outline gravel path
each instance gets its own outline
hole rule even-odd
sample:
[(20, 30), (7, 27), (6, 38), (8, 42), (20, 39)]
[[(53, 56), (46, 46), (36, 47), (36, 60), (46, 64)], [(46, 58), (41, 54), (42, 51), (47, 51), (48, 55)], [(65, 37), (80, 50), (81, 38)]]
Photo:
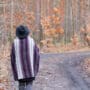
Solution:
[[(86, 58), (88, 58), (86, 57), (90, 58), (90, 52), (73, 52), (75, 53), (70, 53), (54, 54), (42, 54), (41, 57), (40, 71), (35, 82), (34, 83), (33, 90), (90, 90), (89, 87), (90, 89), (89, 85), (90, 87), (90, 83), (86, 83), (88, 82), (84, 79), (86, 78), (83, 78), (81, 71), (80, 63)], [(88, 78), (89, 80), (89, 77)]]
[[(35, 81), (34, 80), (33, 90), (90, 90), (90, 76), (88, 77), (85, 72), (82, 71), (81, 63), (86, 59), (84, 58), (90, 58), (90, 52), (75, 52), (71, 53), (66, 53), (50, 54), (41, 54), (40, 67), (40, 69), (37, 77)], [(11, 81), (7, 83), (4, 84), (0, 83), (0, 87), (4, 86), (2, 87), (6, 88), (3, 90), (18, 90), (18, 84), (17, 82), (13, 82), (12, 77), (11, 79), (12, 75), (10, 72), (9, 80), (10, 78), (11, 80)]]

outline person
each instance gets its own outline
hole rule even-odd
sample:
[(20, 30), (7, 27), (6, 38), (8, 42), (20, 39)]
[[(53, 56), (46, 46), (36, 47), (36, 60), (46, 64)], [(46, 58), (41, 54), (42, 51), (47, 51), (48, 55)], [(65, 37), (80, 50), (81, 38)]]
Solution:
[(40, 58), (39, 49), (36, 44), (34, 40), (30, 35), (29, 37), (30, 32), (28, 28), (26, 26), (22, 25), (21, 25), (17, 27), (16, 30), (16, 37), (13, 42), (12, 44), (11, 55), (11, 61), (12, 71), (14, 76), (14, 80), (19, 82), (19, 90), (32, 90), (32, 86), (33, 82), (35, 79), (39, 70), (39, 64)]

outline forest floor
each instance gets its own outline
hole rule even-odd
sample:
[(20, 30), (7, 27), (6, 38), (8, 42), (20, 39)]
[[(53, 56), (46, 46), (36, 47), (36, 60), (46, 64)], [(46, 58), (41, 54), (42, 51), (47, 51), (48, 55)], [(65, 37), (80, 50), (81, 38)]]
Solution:
[(86, 45), (87, 46), (80, 44), (76, 45), (72, 45), (71, 43), (66, 45), (61, 45), (53, 46), (53, 45), (46, 47), (46, 46), (42, 48), (41, 47), (41, 51), (40, 49), (41, 53), (52, 53), (52, 52), (56, 53), (60, 53), (64, 52), (62, 53), (69, 52), (81, 52), (82, 50), (82, 52), (86, 51), (90, 51), (90, 47)]
[(41, 54), (41, 57), (40, 70), (37, 77), (35, 83), (34, 81), (33, 90), (90, 90), (90, 53), (89, 51), (87, 52), (75, 52), (56, 54)]

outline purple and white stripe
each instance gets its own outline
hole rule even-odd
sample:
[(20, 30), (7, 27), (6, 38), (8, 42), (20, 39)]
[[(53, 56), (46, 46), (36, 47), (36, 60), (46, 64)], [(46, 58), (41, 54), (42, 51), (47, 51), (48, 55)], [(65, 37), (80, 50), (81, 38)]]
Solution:
[(16, 65), (18, 77), (18, 79), (21, 79), (31, 77), (29, 76), (33, 77), (35, 76), (34, 73), (34, 55), (33, 57), (34, 52), (34, 48), (35, 44), (33, 39), (31, 37), (27, 37), (27, 38), (21, 40), (18, 38), (15, 39), (14, 42), (15, 53), (16, 59)]

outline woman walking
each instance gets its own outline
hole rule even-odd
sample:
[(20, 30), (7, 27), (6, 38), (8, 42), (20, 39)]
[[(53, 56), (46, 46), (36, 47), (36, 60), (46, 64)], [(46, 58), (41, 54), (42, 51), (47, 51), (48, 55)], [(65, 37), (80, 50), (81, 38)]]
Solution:
[(20, 25), (22, 26), (18, 26), (16, 29), (16, 37), (13, 42), (12, 46), (11, 55), (11, 61), (12, 69), (14, 77), (14, 80), (19, 82), (19, 90), (32, 90), (32, 86), (33, 82), (34, 81), (39, 69), (39, 59), (40, 61), (39, 49), (35, 43), (33, 39), (33, 37), (32, 39), (29, 35), (30, 32), (26, 26)]

